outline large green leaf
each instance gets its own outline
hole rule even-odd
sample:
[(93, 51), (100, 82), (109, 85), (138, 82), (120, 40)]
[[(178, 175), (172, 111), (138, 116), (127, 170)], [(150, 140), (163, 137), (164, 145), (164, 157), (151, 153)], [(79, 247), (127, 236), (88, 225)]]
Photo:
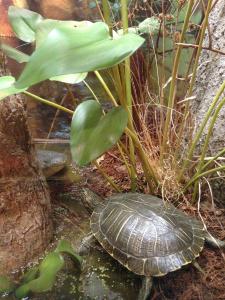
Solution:
[(14, 31), (18, 38), (26, 42), (33, 42), (35, 39), (35, 33), (37, 25), (41, 22), (42, 22), (43, 18), (41, 15), (32, 11), (14, 6), (10, 6), (8, 12), (9, 19), (12, 27)]
[(11, 76), (3, 76), (1, 77), (0, 78), (0, 100), (1, 100), (8, 96), (15, 94), (17, 94), (25, 90), (26, 90), (26, 88), (18, 89), (14, 86), (15, 80), (15, 78)]
[[(64, 25), (69, 27), (73, 27), (86, 26), (92, 22), (84, 21), (79, 22), (77, 21), (63, 21), (50, 19), (46, 19), (39, 23), (38, 27), (37, 25), (36, 36), (35, 40), (36, 42), (36, 47), (39, 47), (41, 44), (46, 38), (50, 31), (57, 27), (61, 25)], [(75, 84), (79, 83), (85, 79), (88, 73), (78, 73), (74, 74), (68, 74), (64, 75), (54, 76), (50, 78), (49, 79), (53, 81), (57, 81), (66, 83), (71, 84)]]
[(1, 43), (0, 47), (5, 54), (9, 57), (15, 60), (20, 63), (27, 62), (28, 62), (29, 58), (30, 58), (29, 55), (26, 54), (6, 44), (2, 43)]
[(62, 26), (74, 28), (72, 27), (78, 27), (87, 26), (92, 23), (88, 21), (63, 21), (51, 19), (45, 19), (37, 25), (36, 30), (35, 43), (36, 41), (36, 47), (39, 47), (46, 38), (47, 36), (50, 32), (51, 31), (57, 27)]
[(31, 56), (30, 59), (16, 84), (16, 88), (22, 88), (26, 86), (30, 86), (46, 79), (56, 76), (77, 73), (82, 73), (107, 68), (119, 63), (139, 48), (144, 41), (144, 39), (134, 34), (126, 34), (113, 40), (109, 34), (108, 28), (103, 22), (97, 22), (87, 26), (77, 27), (74, 28), (62, 25), (50, 31), (46, 39), (42, 42), (41, 46), (36, 49)]
[(121, 136), (127, 124), (128, 119), (126, 111), (121, 107), (115, 107), (109, 112), (104, 116), (100, 104), (93, 100), (89, 100), (80, 104), (75, 111), (72, 121), (71, 128), (71, 147), (72, 157), (75, 162), (79, 165), (85, 165), (96, 159), (106, 151), (110, 149), (114, 145), (115, 145)]
[(47, 291), (51, 289), (55, 281), (56, 276), (59, 271), (60, 271), (64, 264), (64, 260), (62, 256), (58, 253), (54, 252), (50, 252), (45, 258), (40, 265), (39, 269), (40, 273), (39, 277), (24, 284), (18, 288), (15, 292), (16, 297), (21, 298), (22, 298), (26, 297), (29, 293), (30, 292), (38, 293)]

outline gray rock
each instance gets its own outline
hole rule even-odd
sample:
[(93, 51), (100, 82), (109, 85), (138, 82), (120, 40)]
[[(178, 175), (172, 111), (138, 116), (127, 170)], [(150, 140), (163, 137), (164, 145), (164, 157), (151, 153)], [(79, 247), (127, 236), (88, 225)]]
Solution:
[[(193, 100), (192, 107), (196, 121), (196, 128), (198, 128), (205, 116), (219, 88), (225, 79), (225, 56), (211, 51), (203, 50), (200, 59), (194, 92), (197, 99)], [(210, 34), (210, 38), (212, 43), (212, 47), (216, 49), (225, 49), (225, 1), (218, 1), (211, 13), (209, 18)], [(225, 146), (225, 129), (224, 125), (225, 117), (225, 107), (223, 107), (216, 122), (210, 142), (209, 149), (209, 154), (215, 154)], [(208, 47), (209, 45), (209, 35), (207, 31), (203, 46)], [(207, 132), (208, 127), (207, 125), (202, 139), (202, 143), (204, 141), (204, 137)], [(221, 97), (221, 98), (222, 99), (225, 95), (225, 91)]]
[[(225, 80), (225, 56), (211, 51), (203, 50), (200, 59), (194, 91), (195, 99), (192, 104), (192, 109), (196, 122), (196, 130), (198, 129), (208, 110), (217, 92), (222, 84)], [(211, 41), (212, 48), (224, 51), (225, 47), (225, 1), (218, 1), (211, 13), (209, 18), (210, 36), (209, 36), (208, 30), (205, 37), (203, 46), (208, 47)], [(209, 145), (208, 154), (211, 156), (216, 154), (225, 147), (225, 105), (221, 110), (214, 126)], [(225, 182), (222, 178), (215, 181), (210, 181), (213, 190), (214, 200), (218, 200), (221, 204), (225, 204), (225, 198), (224, 194), (225, 188)], [(199, 149), (200, 149), (208, 130), (208, 123), (199, 144)], [(220, 99), (224, 98), (225, 92), (223, 92)], [(216, 174), (221, 176), (223, 174)]]

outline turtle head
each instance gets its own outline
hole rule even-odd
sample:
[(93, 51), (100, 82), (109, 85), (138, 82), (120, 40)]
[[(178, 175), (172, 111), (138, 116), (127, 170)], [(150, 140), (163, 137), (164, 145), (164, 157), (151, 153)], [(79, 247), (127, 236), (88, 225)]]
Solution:
[(95, 208), (96, 207), (103, 202), (103, 199), (95, 193), (91, 191), (91, 190), (87, 188), (84, 188), (83, 187), (81, 195), (82, 193), (81, 199), (85, 207), (89, 213), (92, 213)]

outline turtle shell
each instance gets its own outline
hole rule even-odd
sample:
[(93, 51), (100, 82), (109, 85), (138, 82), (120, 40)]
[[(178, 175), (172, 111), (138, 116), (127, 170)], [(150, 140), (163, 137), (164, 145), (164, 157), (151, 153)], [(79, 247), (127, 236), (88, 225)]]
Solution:
[(149, 195), (134, 193), (129, 193), (125, 194), (118, 194), (109, 198), (105, 205), (101, 204), (95, 209), (91, 217), (91, 227), (93, 234), (107, 252), (127, 268), (137, 274), (147, 276), (162, 276), (170, 272), (174, 271), (191, 262), (198, 256), (204, 246), (205, 234), (203, 224), (194, 218), (188, 216), (171, 204), (163, 202), (162, 199)]

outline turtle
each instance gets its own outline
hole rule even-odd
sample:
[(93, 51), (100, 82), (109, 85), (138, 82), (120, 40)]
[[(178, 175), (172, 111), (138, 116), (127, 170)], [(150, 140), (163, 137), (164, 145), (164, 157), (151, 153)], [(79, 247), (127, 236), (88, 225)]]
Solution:
[(52, 176), (60, 171), (66, 167), (67, 162), (67, 158), (65, 154), (59, 152), (41, 149), (38, 149), (36, 153), (37, 154), (37, 158), (39, 162), (41, 168), (45, 177), (48, 178)]
[(104, 201), (97, 195), (88, 189), (83, 189), (82, 198), (83, 203), (86, 208), (91, 214), (90, 222), (91, 234), (84, 239), (80, 248), (80, 253), (84, 252), (85, 247), (96, 239), (105, 250), (115, 259), (125, 267), (136, 274), (143, 276), (144, 280), (139, 295), (139, 300), (147, 299), (151, 290), (152, 282), (152, 277), (158, 277), (166, 275), (167, 273), (175, 271), (192, 262), (200, 255), (206, 240), (211, 246), (225, 247), (225, 242), (214, 238), (206, 231), (202, 222), (193, 217), (187, 215), (172, 204), (164, 201), (156, 196), (132, 192), (115, 194)]

